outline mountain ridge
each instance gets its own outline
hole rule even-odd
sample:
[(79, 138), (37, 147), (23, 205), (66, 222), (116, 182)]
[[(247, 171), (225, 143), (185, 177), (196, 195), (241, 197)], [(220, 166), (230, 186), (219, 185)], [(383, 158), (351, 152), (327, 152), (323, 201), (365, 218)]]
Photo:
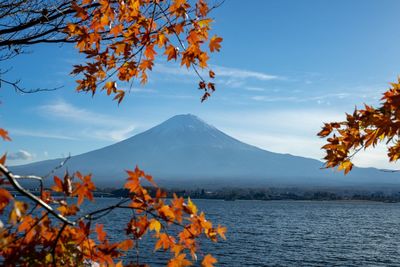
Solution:
[[(272, 152), (247, 144), (226, 134), (192, 114), (175, 116), (143, 132), (111, 145), (71, 157), (65, 166), (56, 173), (60, 174), (68, 168), (69, 172), (78, 170), (85, 173), (93, 173), (95, 183), (105, 186), (122, 186), (125, 177), (124, 170), (133, 168), (137, 165), (142, 169), (151, 174), (164, 186), (180, 185), (185, 186), (292, 186), (332, 186), (378, 184), (400, 184), (399, 179), (393, 174), (381, 172), (373, 168), (355, 168), (348, 176), (329, 170), (321, 170), (323, 163), (317, 160), (304, 157)], [(11, 167), (12, 171), (19, 174), (33, 174), (44, 175), (60, 163), (63, 159), (55, 159)]]

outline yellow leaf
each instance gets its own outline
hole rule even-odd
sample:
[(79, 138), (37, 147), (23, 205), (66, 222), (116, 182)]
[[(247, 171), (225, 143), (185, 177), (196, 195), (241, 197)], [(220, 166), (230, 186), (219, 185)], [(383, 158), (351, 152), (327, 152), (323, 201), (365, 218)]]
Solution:
[(158, 233), (160, 232), (161, 228), (161, 224), (158, 220), (154, 219), (150, 222), (149, 228), (151, 229), (149, 230), (154, 230)]
[(338, 170), (344, 170), (345, 174), (346, 174), (352, 169), (353, 165), (350, 161), (346, 161), (342, 162), (338, 167)]
[(217, 232), (222, 238), (226, 240), (226, 238), (225, 234), (227, 229), (225, 228), (227, 227), (223, 227), (219, 226), (217, 228)]
[(190, 197), (189, 196), (188, 201), (187, 208), (190, 210), (191, 214), (197, 214), (197, 208), (195, 204), (191, 201)]

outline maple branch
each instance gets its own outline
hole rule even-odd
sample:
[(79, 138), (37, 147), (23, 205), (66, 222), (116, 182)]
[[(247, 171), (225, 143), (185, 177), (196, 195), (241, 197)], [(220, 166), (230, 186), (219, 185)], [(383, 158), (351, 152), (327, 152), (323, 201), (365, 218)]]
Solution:
[[(66, 9), (60, 11), (57, 9), (55, 9), (51, 12), (58, 12), (57, 14), (50, 16), (46, 14), (41, 16), (42, 17), (35, 18), (30, 20), (25, 23), (21, 24), (1, 30), (0, 31), (0, 35), (11, 33), (20, 32), (38, 25), (41, 25), (48, 22), (53, 21), (63, 16), (74, 13), (77, 11), (70, 6)], [(100, 4), (98, 3), (94, 3), (87, 5), (82, 8), (89, 9), (100, 6)]]
[[(39, 181), (40, 187), (40, 195), (44, 194), (43, 193), (43, 178), (38, 176), (32, 175), (21, 176), (19, 175), (14, 175), (14, 178), (17, 179), (28, 179), (35, 180)], [(36, 203), (36, 205), (32, 210), (32, 211), (37, 207), (38, 203)]]
[[(90, 254), (90, 259), (92, 263), (93, 261), (93, 254), (91, 244), (89, 240), (89, 235), (86, 235), (85, 238), (88, 243)], [(89, 222), (89, 228), (90, 228), (92, 220), (90, 217)]]
[[(40, 184), (40, 196), (44, 195), (43, 194), (43, 177), (32, 175), (21, 176), (19, 175), (15, 175), (13, 176), (17, 179), (27, 179), (38, 180)], [(39, 203), (35, 203), (35, 207), (34, 205), (28, 214), (32, 214), (35, 209), (40, 205)]]
[(98, 86), (100, 85), (109, 79), (117, 73), (124, 65), (126, 63), (132, 59), (138, 54), (142, 52), (142, 51), (146, 46), (146, 44), (145, 44), (141, 46), (136, 52), (126, 59), (124, 59), (123, 63), (110, 74), (107, 75), (107, 77), (97, 83), (96, 82), (96, 86)]
[(67, 157), (58, 165), (53, 168), (49, 173), (42, 177), (45, 179), (47, 178), (56, 172), (57, 170), (61, 168), (70, 160), (71, 156), (69, 153), (68, 157)]
[[(186, 50), (185, 46), (183, 42), (179, 36), (176, 32), (175, 29), (172, 29), (172, 30), (183, 50)], [(201, 75), (197, 69), (195, 63), (192, 63), (191, 65), (196, 74), (202, 82), (205, 82), (205, 80)], [(156, 3), (160, 8), (162, 12), (163, 13), (165, 18), (172, 27), (173, 25), (170, 19), (163, 8), (157, 3)]]
[[(48, 39), (40, 39), (35, 41), (34, 39), (48, 35), (51, 33), (56, 32), (62, 32), (59, 30), (65, 29), (63, 28), (53, 28), (38, 34), (34, 36), (31, 36), (19, 39), (14, 39), (2, 41), (0, 41), (0, 47), (3, 46), (19, 45), (24, 44), (31, 44), (40, 43), (41, 41), (42, 40), (46, 40)], [(59, 39), (59, 42), (66, 41), (68, 41), (65, 39)]]
[[(133, 243), (135, 243), (136, 259), (136, 265), (139, 266), (139, 258), (140, 254), (139, 249), (139, 239), (134, 235), (133, 234), (135, 242)], [(136, 216), (135, 211), (134, 209), (130, 210), (132, 211), (132, 216), (135, 221), (136, 221)]]
[[(129, 199), (131, 198), (127, 198), (120, 201), (120, 202), (114, 205), (91, 212), (83, 216), (76, 220), (78, 221), (83, 219), (96, 220), (106, 215), (114, 209), (119, 207), (119, 205), (123, 204), (131, 200)], [(97, 217), (92, 218), (94, 217), (92, 216), (103, 212), (105, 212), (105, 214), (102, 214)]]
[[(128, 198), (122, 200), (118, 203), (114, 205), (108, 206), (108, 207), (93, 211), (77, 219), (76, 221), (83, 220), (81, 219), (95, 220), (99, 219), (104, 216), (105, 216), (110, 212), (115, 209), (122, 209), (139, 210), (147, 213), (151, 215), (155, 218), (161, 219), (173, 224), (186, 228), (181, 224), (167, 218), (161, 217), (162, 216), (156, 214), (150, 210), (138, 207), (134, 207), (121, 205), (131, 200), (132, 199)], [(106, 212), (96, 217), (92, 216), (102, 212)]]
[(151, 210), (138, 207), (124, 206), (117, 204), (114, 208), (128, 209), (133, 210), (139, 210), (151, 215), (155, 218), (160, 219), (167, 222), (181, 227), (186, 229), (193, 237), (194, 235), (194, 234), (190, 232), (190, 230), (185, 227), (186, 226), (173, 220), (168, 219), (167, 217), (163, 217), (151, 211)]
[(0, 171), (8, 180), (13, 187), (19, 192), (23, 195), (27, 197), (35, 203), (39, 204), (41, 206), (51, 214), (61, 221), (65, 224), (71, 225), (75, 225), (75, 222), (72, 222), (60, 214), (58, 213), (50, 206), (42, 200), (34, 195), (30, 192), (23, 188), (18, 182), (14, 175), (2, 164), (0, 164)]
[(30, 179), (39, 180), (41, 183), (43, 178), (38, 176), (32, 175), (27, 175), (23, 176), (19, 175), (14, 175), (14, 178), (17, 179)]

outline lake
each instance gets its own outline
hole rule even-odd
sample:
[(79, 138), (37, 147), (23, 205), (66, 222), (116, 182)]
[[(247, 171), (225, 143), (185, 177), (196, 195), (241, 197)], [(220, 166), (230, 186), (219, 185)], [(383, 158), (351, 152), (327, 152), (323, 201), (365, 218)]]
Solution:
[[(329, 201), (325, 202), (311, 201), (232, 201), (210, 200), (194, 200), (199, 209), (204, 211), (209, 219), (216, 224), (223, 224), (228, 228), (227, 241), (213, 243), (206, 240), (201, 241), (201, 253), (212, 253), (218, 260), (217, 266), (400, 266), (400, 204), (372, 202), (361, 202)], [(119, 210), (113, 212), (102, 221), (110, 235), (116, 240), (124, 234), (124, 227), (132, 211), (128, 210)], [(154, 243), (146, 237), (140, 244), (141, 258), (141, 263), (147, 263), (153, 266), (165, 266), (168, 254), (161, 252), (153, 252)], [(110, 205), (119, 199), (98, 198), (96, 202), (96, 206)]]

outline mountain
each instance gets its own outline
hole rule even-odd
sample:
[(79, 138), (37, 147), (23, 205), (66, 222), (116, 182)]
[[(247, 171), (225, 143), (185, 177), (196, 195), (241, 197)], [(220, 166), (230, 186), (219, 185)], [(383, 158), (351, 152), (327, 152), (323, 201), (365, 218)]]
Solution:
[[(93, 179), (97, 185), (114, 187), (122, 185), (126, 177), (124, 170), (133, 168), (137, 165), (155, 178), (158, 183), (164, 186), (201, 186), (205, 187), (248, 186), (357, 186), (384, 185), (400, 185), (399, 175), (395, 173), (386, 173), (373, 168), (355, 168), (350, 174), (345, 176), (341, 173), (330, 170), (321, 169), (323, 163), (317, 160), (296, 156), (271, 152), (244, 143), (226, 134), (191, 114), (175, 116), (156, 126), (144, 132), (122, 141), (106, 147), (71, 157), (66, 166), (70, 172), (78, 170), (84, 173), (93, 173)], [(14, 166), (10, 168), (14, 173), (44, 175), (60, 163), (64, 159), (54, 159), (18, 166)], [(62, 173), (66, 169), (59, 169), (58, 174)]]

